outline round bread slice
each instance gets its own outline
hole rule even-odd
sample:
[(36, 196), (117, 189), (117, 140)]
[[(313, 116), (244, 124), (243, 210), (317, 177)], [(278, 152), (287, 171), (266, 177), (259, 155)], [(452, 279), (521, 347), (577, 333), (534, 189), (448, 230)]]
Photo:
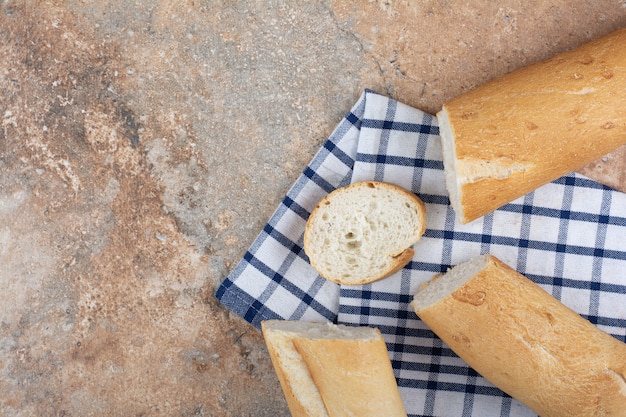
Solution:
[(396, 185), (384, 182), (364, 181), (339, 188), (328, 194), (316, 205), (307, 222), (304, 234), (304, 249), (312, 266), (321, 276), (330, 281), (347, 285), (361, 285), (382, 279), (400, 270), (413, 258), (414, 250), (410, 247), (418, 241), (425, 231), (425, 205), (415, 194)]

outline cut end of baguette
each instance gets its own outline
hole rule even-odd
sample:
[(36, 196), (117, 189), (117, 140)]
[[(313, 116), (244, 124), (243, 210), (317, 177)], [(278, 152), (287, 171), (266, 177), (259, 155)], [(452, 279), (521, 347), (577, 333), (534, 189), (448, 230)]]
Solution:
[(438, 122), (442, 149), (445, 179), (451, 205), (454, 210), (460, 222), (464, 224), (468, 222), (463, 211), (461, 191), (462, 189), (457, 173), (457, 162), (454, 132), (449, 120), (447, 109), (444, 104), (441, 110), (436, 115)]
[(435, 276), (428, 282), (421, 285), (418, 291), (415, 295), (411, 305), (415, 312), (419, 315), (419, 312), (436, 304), (461, 287), (492, 261), (492, 257), (487, 254), (475, 257), (450, 269), (444, 274), (439, 274)]
[(264, 334), (268, 334), (272, 337), (281, 337), (291, 339), (295, 337), (304, 337), (314, 339), (339, 339), (368, 341), (377, 339), (381, 337), (380, 331), (375, 328), (362, 326), (358, 327), (339, 324), (283, 320), (266, 320), (262, 322), (262, 329)]
[(312, 266), (325, 279), (341, 284), (350, 285), (366, 284), (387, 277), (403, 268), (413, 258), (414, 252), (411, 246), (418, 241), (425, 231), (426, 217), (424, 203), (413, 193), (393, 184), (373, 181), (366, 181), (352, 184), (335, 190), (322, 199), (317, 205), (308, 219), (304, 235), (304, 249)]
[(277, 320), (268, 320), (261, 323), (263, 336), (274, 367), (290, 411), (293, 416), (300, 417), (328, 417), (323, 401), (304, 361), (300, 356), (293, 343), (294, 338), (301, 336), (303, 332), (322, 333), (329, 326), (319, 323), (305, 323)]
[(456, 147), (456, 135), (454, 127), (450, 120), (448, 110), (445, 104), (437, 114), (442, 149), (445, 179), (451, 206), (454, 210), (460, 224), (466, 224), (486, 214), (496, 208), (483, 209), (479, 203), (465, 201), (463, 191), (466, 187), (484, 180), (489, 181), (504, 181), (518, 174), (523, 174), (533, 168), (533, 164), (516, 162), (514, 158), (501, 156), (497, 157), (492, 156), (487, 159), (467, 156), (459, 158)]

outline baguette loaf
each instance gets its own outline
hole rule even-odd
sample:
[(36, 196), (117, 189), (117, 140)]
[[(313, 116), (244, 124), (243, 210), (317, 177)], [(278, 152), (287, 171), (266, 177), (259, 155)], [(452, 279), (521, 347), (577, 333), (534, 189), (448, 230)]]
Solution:
[(456, 266), (419, 290), (411, 304), (418, 316), (460, 357), (489, 381), (543, 417), (608, 416), (626, 416), (626, 345), (599, 329), (554, 298), (540, 287), (493, 256), (483, 255)]
[(467, 223), (484, 215), (549, 182), (578, 169), (626, 143), (626, 28), (545, 61), (522, 68), (485, 84), (446, 103), (437, 115), (442, 143), (444, 169), (451, 203), (461, 223)]
[(297, 321), (270, 320), (262, 322), (262, 331), (271, 359), (293, 417), (322, 417), (357, 416), (364, 417), (373, 416), (406, 417), (406, 412), (399, 393), (384, 339), (378, 329), (366, 327), (351, 327), (326, 323), (310, 323)]
[(304, 249), (311, 264), (322, 277), (340, 284), (353, 285), (369, 283), (386, 277), (400, 270), (413, 258), (414, 250), (410, 247), (420, 239), (425, 230), (425, 205), (415, 194), (396, 185), (382, 182), (367, 181), (352, 184), (335, 190), (326, 196), (316, 205), (307, 222), (304, 234)]

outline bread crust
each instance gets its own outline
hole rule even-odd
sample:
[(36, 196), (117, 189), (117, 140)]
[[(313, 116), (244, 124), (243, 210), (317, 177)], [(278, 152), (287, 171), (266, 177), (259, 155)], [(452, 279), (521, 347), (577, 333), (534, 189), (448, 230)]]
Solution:
[(297, 417), (325, 417), (372, 416), (406, 417), (406, 412), (396, 382), (384, 339), (378, 328), (364, 327), (353, 327), (328, 323), (316, 323), (282, 320), (268, 320), (261, 323), (263, 335), (275, 370), (292, 416)]
[[(444, 104), (437, 116), (444, 127), (440, 133), (444, 142), (444, 167), (447, 171), (448, 189), (461, 195), (450, 197), (461, 223), (470, 222), (539, 187), (579, 168), (626, 143), (626, 28), (544, 61), (514, 71), (457, 97)], [(450, 179), (455, 179), (458, 184), (450, 184)]]
[[(335, 283), (347, 285), (361, 285), (383, 279), (399, 271), (411, 261), (414, 251), (411, 246), (420, 239), (426, 228), (426, 210), (424, 202), (415, 194), (395, 184), (377, 181), (362, 181), (339, 188), (330, 193), (320, 200), (311, 213), (306, 224), (303, 239), (305, 253), (308, 255), (311, 266), (324, 278)], [(409, 201), (415, 209), (415, 213), (418, 217), (418, 229), (412, 231), (413, 237), (412, 241), (399, 251), (376, 254), (379, 258), (386, 258), (386, 269), (369, 269), (368, 275), (356, 276), (342, 276), (331, 272), (320, 263), (317, 254), (324, 250), (312, 237), (314, 229), (321, 220), (322, 213), (329, 206), (330, 202), (340, 194), (359, 188), (364, 189), (376, 188), (385, 189), (400, 196)], [(367, 204), (366, 200), (359, 204)]]
[(406, 417), (406, 412), (397, 387), (396, 382), (383, 338), (365, 341), (361, 340), (357, 341), (296, 338), (294, 344), (306, 363), (325, 403), (329, 416), (333, 417), (368, 416)]
[(460, 357), (489, 381), (543, 417), (602, 416), (626, 416), (626, 345), (593, 325), (550, 295), (540, 287), (493, 256), (488, 256), (488, 261), (482, 270), (447, 296), (429, 306), (417, 305), (415, 299), (412, 304), (417, 315)]

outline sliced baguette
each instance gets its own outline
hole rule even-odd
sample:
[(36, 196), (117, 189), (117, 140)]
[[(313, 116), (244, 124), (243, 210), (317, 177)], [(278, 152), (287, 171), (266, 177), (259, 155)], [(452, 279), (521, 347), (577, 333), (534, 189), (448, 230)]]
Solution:
[(366, 327), (351, 327), (326, 323), (310, 323), (298, 321), (276, 320), (262, 321), (262, 331), (271, 359), (291, 412), (294, 417), (385, 416), (393, 417), (400, 416), (406, 417), (406, 412), (397, 386), (384, 340), (378, 329)]
[(593, 325), (550, 295), (540, 287), (493, 256), (483, 255), (456, 266), (418, 291), (411, 305), (423, 322), (466, 362), (489, 381), (543, 417), (602, 416), (626, 416), (626, 345)]
[(311, 264), (322, 277), (339, 284), (354, 285), (369, 283), (387, 277), (403, 268), (413, 258), (414, 252), (411, 246), (420, 239), (425, 230), (425, 205), (415, 194), (396, 185), (382, 182), (367, 181), (352, 184), (335, 190), (327, 195), (318, 203), (308, 219), (304, 234), (304, 249)]
[(626, 143), (626, 28), (547, 60), (522, 68), (485, 84), (445, 103), (437, 115), (442, 143), (444, 168), (451, 204), (461, 224), (481, 217), (547, 183), (578, 169)]

